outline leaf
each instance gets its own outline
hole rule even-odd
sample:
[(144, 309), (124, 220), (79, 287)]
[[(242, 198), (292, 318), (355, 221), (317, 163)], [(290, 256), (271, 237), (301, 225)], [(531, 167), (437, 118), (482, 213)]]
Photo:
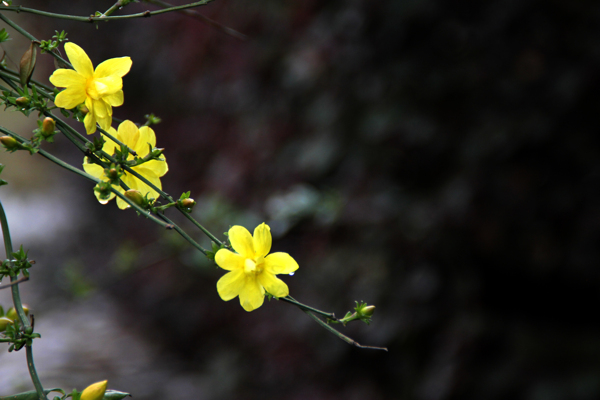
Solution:
[(131, 394), (123, 392), (116, 391), (114, 390), (107, 390), (104, 395), (103, 400), (120, 400), (128, 396), (132, 397), (131, 396)]
[(0, 43), (7, 41), (11, 39), (9, 34), (8, 33), (5, 29), (6, 28), (2, 28), (0, 31)]
[(37, 54), (36, 45), (33, 41), (28, 50), (24, 54), (21, 59), (20, 64), (20, 78), (23, 89), (26, 87), (30, 80), (36, 64), (36, 58)]

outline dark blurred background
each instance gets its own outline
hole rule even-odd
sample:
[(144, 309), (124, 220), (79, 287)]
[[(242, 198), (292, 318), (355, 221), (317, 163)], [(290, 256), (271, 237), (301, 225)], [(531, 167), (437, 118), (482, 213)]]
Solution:
[[(136, 399), (482, 399), (600, 399), (600, 318), (594, 310), (600, 299), (600, 155), (597, 128), (600, 81), (600, 3), (589, 1), (429, 1), (423, 0), (302, 2), (219, 0), (197, 11), (248, 36), (242, 41), (187, 15), (174, 14), (94, 25), (6, 12), (41, 40), (64, 28), (96, 64), (111, 57), (132, 56), (133, 68), (124, 79), (125, 105), (114, 110), (115, 116), (141, 123), (150, 111), (164, 120), (155, 127), (158, 147), (164, 147), (170, 171), (163, 179), (164, 189), (175, 196), (188, 189), (199, 203), (193, 214), (218, 235), (236, 223), (252, 229), (263, 220), (272, 226), (275, 251), (289, 252), (301, 265), (294, 277), (283, 277), (295, 298), (341, 316), (359, 299), (378, 306), (371, 326), (357, 323), (341, 329), (361, 343), (389, 347), (389, 353), (353, 348), (319, 327), (295, 307), (274, 300), (247, 314), (236, 299), (225, 304), (218, 296), (214, 284), (223, 273), (175, 235), (113, 205), (99, 206), (87, 182), (34, 156), (0, 153), (9, 185), (0, 189), (15, 234), (38, 262), (23, 295), (35, 312), (41, 338), (34, 347), (44, 385), (79, 389), (106, 378), (110, 387), (132, 392)], [(0, 390), (5, 396), (18, 389), (29, 390), (23, 353), (0, 355)], [(113, 2), (22, 1), (22, 5), (80, 16), (107, 9)], [(63, 138), (45, 148), (78, 165), (82, 158)], [(26, 135), (36, 125), (4, 112), (3, 123)], [(35, 76), (45, 82), (54, 65), (48, 56), (40, 56)], [(17, 61), (28, 45), (16, 38), (4, 47)], [(132, 4), (124, 12), (156, 9), (149, 4)], [(183, 221), (206, 248), (210, 242)]]

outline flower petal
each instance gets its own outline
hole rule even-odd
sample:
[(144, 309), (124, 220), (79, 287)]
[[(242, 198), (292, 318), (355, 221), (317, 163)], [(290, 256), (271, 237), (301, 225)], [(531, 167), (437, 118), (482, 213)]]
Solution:
[(74, 87), (72, 86), (62, 91), (56, 96), (55, 101), (55, 105), (60, 108), (71, 109), (76, 107), (80, 104), (84, 103), (86, 99), (86, 95), (85, 90), (82, 90), (78, 87)]
[[(93, 134), (96, 130), (96, 120), (94, 112), (90, 110), (84, 119), (84, 125), (86, 130), (88, 134)], [(86, 107), (87, 105), (87, 100), (86, 102)]]
[(129, 120), (125, 120), (119, 125), (117, 139), (131, 148), (135, 148), (139, 137), (139, 131), (137, 127), (133, 122)]
[(272, 242), (272, 237), (270, 231), (270, 227), (264, 223), (263, 223), (256, 227), (254, 231), (253, 240), (254, 248), (256, 253), (256, 257), (262, 257), (266, 256), (269, 252), (271, 248)]
[(276, 277), (273, 274), (265, 271), (256, 277), (260, 284), (265, 288), (267, 292), (276, 297), (285, 297), (289, 294), (289, 290), (287, 285), (281, 280)]
[(234, 250), (239, 254), (246, 258), (254, 258), (255, 254), (253, 243), (253, 239), (248, 230), (244, 227), (236, 225), (229, 229), (228, 234), (229, 239)]
[(54, 86), (59, 87), (69, 87), (74, 86), (81, 87), (83, 92), (85, 93), (86, 78), (75, 71), (70, 69), (57, 69), (49, 78), (49, 80)]
[(161, 155), (161, 158), (165, 161), (153, 160), (149, 161), (141, 165), (140, 168), (145, 168), (146, 170), (150, 170), (154, 172), (157, 176), (157, 177), (161, 177), (167, 173), (168, 171), (168, 165), (166, 161), (165, 155)]
[(243, 271), (244, 263), (244, 257), (231, 251), (227, 249), (219, 249), (215, 255), (215, 261), (220, 268), (231, 271), (240, 269), (239, 270)]
[(289, 254), (281, 252), (277, 252), (268, 255), (264, 260), (265, 270), (273, 274), (288, 274), (297, 270), (299, 267), (297, 263)]
[(92, 77), (94, 72), (93, 66), (91, 61), (83, 49), (77, 45), (71, 42), (67, 42), (64, 46), (65, 51), (70, 62), (73, 66), (75, 70), (85, 78), (87, 79)]
[(240, 303), (245, 310), (249, 312), (254, 310), (258, 308), (262, 305), (264, 301), (264, 297), (265, 293), (263, 288), (254, 277), (247, 277), (245, 283), (245, 284), (239, 294), (240, 299)]
[(97, 93), (101, 97), (113, 94), (121, 90), (123, 85), (121, 77), (112, 76), (107, 77), (94, 79), (94, 83), (95, 89)]
[[(160, 179), (153, 170), (145, 168), (143, 163), (143, 166), (133, 167), (134, 171), (136, 172), (145, 178), (151, 183), (158, 188), (162, 190), (162, 185)], [(137, 187), (143, 194), (147, 193), (151, 193), (153, 198), (157, 199), (159, 196), (158, 192), (150, 187), (149, 185), (135, 177)]]
[(217, 283), (217, 290), (220, 296), (224, 301), (228, 301), (238, 296), (244, 287), (246, 283), (246, 276), (243, 270), (235, 270), (228, 273), (221, 277)]
[(106, 117), (108, 116), (108, 112), (107, 105), (104, 101), (100, 100), (93, 102), (94, 110), (97, 119), (107, 118)]
[(156, 138), (155, 133), (150, 127), (144, 126), (139, 129), (140, 134), (138, 142), (134, 150), (142, 157), (149, 153), (149, 144), (153, 149), (156, 145)]
[(116, 107), (120, 106), (123, 104), (124, 100), (124, 95), (122, 90), (110, 95), (107, 95), (103, 97), (104, 101), (108, 102), (111, 106)]
[(131, 57), (121, 57), (119, 58), (115, 58), (109, 59), (99, 64), (95, 70), (94, 77), (99, 78), (110, 76), (115, 76), (122, 77), (128, 73), (132, 65)]
[(104, 174), (104, 168), (103, 168), (99, 165), (94, 163), (90, 163), (88, 157), (84, 157), (84, 159), (83, 168), (85, 172), (97, 178), (102, 179), (102, 178)]
[(100, 127), (106, 131), (110, 129), (112, 123), (112, 119), (110, 106), (107, 106), (108, 112), (109, 110), (109, 115), (102, 117), (96, 116), (96, 120)]
[[(117, 144), (107, 137), (103, 136), (103, 138), (105, 142), (102, 148), (103, 151), (110, 155), (114, 155), (115, 149), (119, 147)], [(114, 137), (118, 136), (117, 135), (117, 131), (112, 127), (111, 127), (106, 131)]]

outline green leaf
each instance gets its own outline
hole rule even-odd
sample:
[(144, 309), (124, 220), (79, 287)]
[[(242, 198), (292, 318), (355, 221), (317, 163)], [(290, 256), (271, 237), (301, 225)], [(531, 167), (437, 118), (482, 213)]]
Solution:
[(4, 29), (6, 28), (2, 28), (0, 31), (0, 43), (5, 42), (9, 40), (11, 40), (9, 33)]
[(112, 390), (107, 390), (104, 395), (103, 400), (120, 400), (126, 397), (131, 397), (131, 394), (123, 392)]

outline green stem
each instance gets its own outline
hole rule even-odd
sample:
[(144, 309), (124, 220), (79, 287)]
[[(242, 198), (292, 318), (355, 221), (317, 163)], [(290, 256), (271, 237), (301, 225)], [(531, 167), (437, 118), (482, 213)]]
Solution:
[[(179, 12), (194, 18), (196, 18), (217, 29), (224, 33), (234, 37), (241, 40), (246, 40), (249, 38), (247, 36), (233, 29), (223, 25), (201, 14), (195, 10), (179, 10)], [(169, 3), (159, 0), (143, 0), (144, 2), (156, 5), (164, 8), (173, 7), (173, 5)]]
[(106, 17), (111, 15), (111, 14), (122, 6), (122, 2), (119, 0), (114, 4), (105, 12), (102, 15)]
[(187, 9), (206, 5), (214, 0), (203, 0), (197, 2), (176, 6), (154, 11), (146, 11), (139, 13), (117, 16), (78, 16), (48, 12), (21, 6), (10, 6), (0, 7), (0, 11), (5, 11), (30, 13), (47, 17), (85, 22), (109, 21), (110, 20), (123, 20), (127, 19), (148, 17), (165, 13)]
[[(26, 345), (27, 362), (29, 373), (37, 393), (39, 400), (47, 400), (41, 382), (37, 373), (33, 359), (32, 349), (30, 345)], [(13, 250), (7, 218), (1, 200), (0, 202), (0, 225), (1, 225), (4, 242), (6, 255), (9, 263), (9, 267), (12, 268), (12, 258)], [(27, 328), (31, 326), (27, 317), (24, 312), (20, 295), (18, 284), (15, 284), (11, 286), (14, 307), (17, 312), (20, 321), (23, 328)], [(17, 276), (11, 276), (11, 283), (17, 280)]]
[(223, 243), (210, 232), (205, 228), (190, 215), (186, 212), (182, 210), (178, 210), (189, 220), (205, 234), (213, 241), (220, 246), (224, 245), (223, 244)]
[(369, 349), (382, 350), (388, 352), (387, 348), (383, 347), (369, 346), (362, 345), (345, 335), (338, 331), (316, 316), (310, 311), (302, 309), (303, 311), (320, 325), (327, 330), (332, 333), (340, 339), (348, 343), (349, 344), (359, 348)]
[(158, 214), (158, 216), (168, 223), (173, 225), (174, 229), (185, 239), (197, 249), (205, 255), (207, 254), (207, 250), (205, 249), (201, 246), (195, 241), (184, 231), (177, 225), (163, 214)]
[[(10, 26), (18, 32), (32, 41), (39, 42), (35, 37), (25, 30), (8, 18), (1, 13), (0, 14), (0, 19), (7, 23)], [(54, 52), (50, 52), (49, 54), (61, 61), (67, 65), (73, 67), (70, 63)], [(9, 7), (0, 7), (0, 11), (4, 10), (11, 11), (15, 11), (19, 12), (19, 10), (11, 9), (8, 8), (20, 8), (20, 6), (11, 6)]]
[(291, 304), (293, 304), (300, 308), (304, 311), (309, 311), (323, 316), (331, 320), (337, 321), (338, 320), (335, 316), (334, 313), (328, 313), (311, 307), (299, 302), (290, 296), (288, 294), (288, 296), (280, 298), (278, 299)]

